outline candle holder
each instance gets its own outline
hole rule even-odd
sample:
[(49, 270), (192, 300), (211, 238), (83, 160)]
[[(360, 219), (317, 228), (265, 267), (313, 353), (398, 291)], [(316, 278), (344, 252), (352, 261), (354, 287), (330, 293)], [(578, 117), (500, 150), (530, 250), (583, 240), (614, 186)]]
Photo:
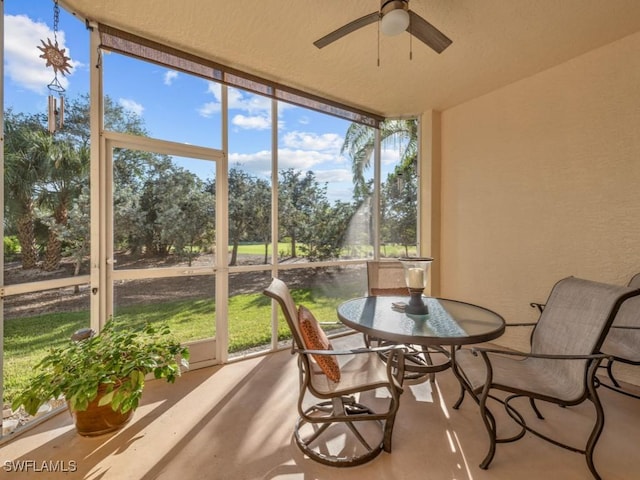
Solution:
[(425, 304), (422, 298), (423, 290), (424, 289), (410, 288), (409, 287), (410, 299), (405, 309), (405, 313), (409, 314), (420, 315), (426, 315), (429, 313), (428, 308)]
[(425, 304), (422, 297), (425, 288), (427, 284), (428, 272), (429, 267), (434, 259), (427, 257), (405, 257), (399, 259), (402, 263), (404, 270), (405, 281), (410, 294), (410, 299), (408, 304), (405, 309), (405, 313), (416, 315), (426, 315), (429, 313), (428, 308)]

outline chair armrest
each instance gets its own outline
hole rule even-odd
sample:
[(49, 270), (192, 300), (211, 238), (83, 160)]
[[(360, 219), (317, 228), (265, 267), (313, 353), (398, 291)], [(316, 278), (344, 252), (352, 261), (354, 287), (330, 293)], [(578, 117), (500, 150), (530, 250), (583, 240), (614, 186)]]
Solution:
[[(378, 358), (378, 353), (387, 351), (390, 352), (386, 366), (386, 372), (389, 383), (391, 385), (400, 392), (402, 392), (402, 377), (404, 370), (404, 354), (406, 350), (406, 346), (399, 344), (392, 344), (386, 346), (371, 348), (359, 348), (348, 350), (319, 350), (293, 349), (292, 353), (308, 354), (313, 355), (319, 355), (323, 356), (330, 355), (374, 354)], [(394, 362), (400, 367), (397, 368), (398, 374), (394, 373)], [(388, 361), (393, 358), (397, 358), (397, 361)]]
[(541, 314), (545, 307), (545, 304), (535, 302), (531, 302), (530, 305), (533, 308), (537, 308)]
[(398, 345), (393, 345), (371, 348), (359, 348), (347, 350), (318, 350), (296, 349), (292, 350), (297, 353), (316, 355), (342, 355), (365, 354), (376, 353), (395, 350), (398, 351), (404, 351), (407, 349), (402, 345), (396, 344)]
[(507, 350), (487, 348), (477, 347), (473, 347), (471, 350), (474, 355), (481, 354), (483, 357), (488, 358), (488, 354), (497, 354), (511, 356), (515, 356), (523, 358), (559, 359), (572, 360), (577, 360), (600, 359), (611, 358), (611, 356), (606, 354), (575, 355), (565, 354), (536, 354)]

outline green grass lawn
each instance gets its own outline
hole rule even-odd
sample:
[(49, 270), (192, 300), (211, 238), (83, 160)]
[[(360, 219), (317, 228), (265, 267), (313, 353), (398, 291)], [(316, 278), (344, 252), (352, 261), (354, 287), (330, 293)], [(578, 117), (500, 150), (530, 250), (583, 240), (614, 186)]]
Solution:
[[(35, 364), (45, 355), (49, 348), (65, 344), (75, 330), (89, 326), (89, 312), (78, 312), (47, 314), (5, 321), (4, 368), (4, 404), (10, 403), (16, 392), (24, 388)], [(184, 342), (215, 336), (215, 300), (188, 300), (119, 308), (116, 313), (118, 319), (140, 327), (147, 322), (166, 322), (177, 337)], [(268, 345), (271, 341), (271, 300), (260, 293), (232, 296), (229, 300), (229, 352), (233, 353), (262, 345)], [(302, 303), (313, 311), (318, 320), (335, 320), (335, 307), (351, 295), (342, 298), (320, 294), (310, 289), (299, 289), (291, 292), (297, 303)], [(279, 340), (290, 339), (290, 333), (285, 321), (281, 316), (278, 327)]]
[[(265, 249), (263, 244), (243, 243), (238, 246), (238, 255), (264, 255)], [(381, 247), (381, 254), (386, 257), (400, 257), (408, 255), (403, 246), (395, 244), (386, 244)], [(278, 253), (287, 256), (291, 254), (291, 244), (287, 242), (280, 242), (277, 249)], [(372, 253), (372, 248), (360, 247), (360, 253), (365, 256), (368, 254)], [(416, 255), (416, 246), (410, 246), (407, 253), (414, 256)], [(346, 255), (351, 251), (348, 247), (341, 253)], [(271, 254), (271, 247), (269, 246), (268, 254)], [(231, 246), (229, 250), (231, 253)]]
[[(4, 327), (4, 401), (10, 400), (25, 384), (34, 366), (45, 354), (49, 347), (63, 345), (75, 330), (89, 326), (89, 311), (81, 312), (55, 313), (5, 320)], [(167, 322), (176, 336), (183, 342), (215, 337), (215, 301), (211, 299), (177, 301), (117, 308), (116, 317), (141, 327), (145, 322)], [(271, 300), (260, 293), (233, 296), (229, 300), (229, 352), (234, 353), (258, 346), (269, 345), (271, 341)], [(350, 285), (342, 281), (336, 283), (326, 282), (319, 288), (294, 289), (292, 293), (297, 304), (303, 304), (312, 310), (318, 320), (336, 321), (335, 307), (346, 299), (361, 294), (360, 284)], [(264, 246), (260, 244), (242, 244), (239, 249), (241, 254), (264, 254)], [(278, 340), (284, 340), (291, 337), (283, 317), (279, 321)], [(385, 254), (390, 257), (404, 255), (404, 248), (387, 244)], [(290, 243), (278, 243), (278, 252), (287, 252), (290, 248)]]

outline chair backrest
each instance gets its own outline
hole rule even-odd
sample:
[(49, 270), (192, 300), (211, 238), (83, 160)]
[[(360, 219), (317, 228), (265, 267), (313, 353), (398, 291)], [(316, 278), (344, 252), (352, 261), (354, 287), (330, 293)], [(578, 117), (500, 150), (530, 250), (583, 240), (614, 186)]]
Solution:
[(404, 277), (404, 270), (401, 262), (396, 260), (382, 260), (378, 261), (367, 261), (368, 296), (408, 296), (409, 292)]
[[(614, 320), (614, 325), (630, 327), (640, 327), (640, 297), (636, 297), (631, 299), (623, 304), (620, 309)], [(632, 341), (637, 342), (640, 331), (625, 330), (627, 331), (619, 331), (618, 334), (628, 337), (627, 341)], [(640, 288), (640, 273), (633, 276), (629, 282), (628, 286), (636, 289)], [(637, 356), (640, 356), (640, 345), (637, 345)]]
[(568, 277), (556, 283), (552, 290), (532, 336), (532, 352), (547, 354), (569, 354), (586, 355), (596, 353), (599, 349), (610, 326), (623, 301), (639, 293), (639, 291), (629, 287), (613, 285), (572, 277)]
[(267, 296), (276, 300), (279, 304), (292, 334), (294, 343), (293, 348), (304, 349), (302, 337), (297, 319), (297, 310), (295, 302), (292, 297), (289, 289), (285, 283), (281, 280), (273, 277), (271, 284), (262, 292)]
[[(614, 328), (610, 329), (601, 349), (602, 352), (611, 355), (623, 361), (635, 364), (640, 363), (640, 296), (630, 299), (622, 304), (613, 322)], [(628, 285), (633, 288), (640, 289), (640, 274), (636, 274), (630, 281)], [(626, 327), (624, 328), (615, 328), (616, 327)]]

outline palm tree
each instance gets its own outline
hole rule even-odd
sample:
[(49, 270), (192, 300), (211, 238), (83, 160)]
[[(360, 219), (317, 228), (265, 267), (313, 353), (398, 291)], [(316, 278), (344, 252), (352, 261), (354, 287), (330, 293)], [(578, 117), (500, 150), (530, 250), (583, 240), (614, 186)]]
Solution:
[(21, 249), (21, 260), (23, 269), (31, 269), (37, 266), (38, 254), (35, 236), (35, 215), (37, 192), (38, 186), (42, 179), (46, 164), (46, 158), (43, 152), (34, 147), (38, 142), (39, 137), (46, 134), (37, 116), (28, 117), (22, 114), (15, 115), (9, 110), (5, 116), (5, 202), (7, 210), (7, 216), (15, 221), (16, 232)]
[(85, 145), (76, 146), (68, 139), (57, 139), (50, 135), (41, 135), (34, 147), (39, 149), (47, 160), (47, 181), (42, 190), (40, 197), (40, 203), (50, 209), (51, 213), (48, 223), (48, 235), (43, 270), (48, 271), (53, 271), (59, 268), (62, 252), (62, 243), (61, 234), (68, 221), (68, 214), (74, 200), (79, 196), (83, 186), (88, 183), (89, 156), (89, 147)]
[[(348, 129), (341, 150), (341, 154), (347, 153), (352, 161), (352, 168), (355, 198), (364, 198), (370, 193), (364, 177), (364, 172), (370, 165), (375, 145), (375, 129), (358, 123), (352, 123)], [(399, 119), (397, 120), (388, 120), (380, 124), (380, 136), (382, 144), (392, 141), (403, 149), (400, 154), (401, 164), (404, 169), (416, 163), (418, 148), (417, 135), (418, 123), (416, 119)]]
[[(383, 192), (389, 193), (390, 183), (394, 183), (393, 192), (397, 187), (401, 178), (410, 179), (415, 183), (415, 168), (417, 163), (418, 143), (418, 124), (417, 119), (386, 120), (380, 126), (380, 143), (386, 146), (390, 142), (401, 149), (400, 154), (400, 162), (382, 185)], [(352, 161), (352, 168), (354, 188), (354, 198), (359, 204), (372, 203), (372, 180), (365, 181), (364, 173), (370, 166), (375, 146), (375, 129), (352, 122), (346, 133), (344, 142), (341, 150), (341, 155), (347, 153)], [(415, 193), (412, 202), (410, 198), (403, 199), (406, 203), (401, 210), (386, 208), (392, 199), (382, 197), (381, 223), (387, 227), (402, 228), (404, 233), (411, 237), (411, 231), (415, 233), (416, 205), (415, 207)], [(394, 241), (399, 239), (392, 239), (387, 230), (383, 228), (381, 234), (381, 241)], [(369, 224), (369, 237), (373, 239), (373, 224)], [(415, 188), (415, 185), (405, 185), (402, 189)], [(407, 246), (407, 239), (403, 237), (402, 242)], [(414, 221), (413, 228), (409, 228), (410, 221)], [(404, 224), (398, 223), (401, 219), (405, 220)]]

